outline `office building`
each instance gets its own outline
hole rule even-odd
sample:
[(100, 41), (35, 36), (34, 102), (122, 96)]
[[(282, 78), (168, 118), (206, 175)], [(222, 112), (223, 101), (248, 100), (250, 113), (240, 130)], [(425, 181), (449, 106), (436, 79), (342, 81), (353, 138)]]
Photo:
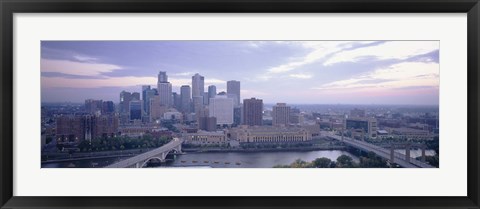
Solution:
[(208, 86), (208, 101), (210, 98), (214, 98), (215, 97), (217, 93), (216, 91), (216, 87), (215, 85), (212, 85)]
[(217, 125), (232, 125), (234, 121), (233, 122), (234, 112), (233, 114), (234, 108), (233, 99), (229, 98), (225, 96), (216, 96), (215, 98), (211, 98), (210, 100), (209, 109), (209, 116), (212, 117), (216, 117), (217, 119)]
[(210, 131), (216, 131), (216, 127), (217, 121), (215, 117), (200, 117), (199, 120), (199, 127), (197, 127), (201, 130)]
[(182, 85), (180, 89), (181, 105), (181, 111), (185, 113), (190, 113), (191, 111), (191, 90), (190, 86), (186, 85)]
[(168, 82), (168, 77), (165, 71), (160, 71), (158, 75), (158, 77), (157, 81), (160, 82)]
[(161, 105), (163, 105), (167, 107), (171, 107), (173, 103), (172, 98), (172, 86), (170, 82), (168, 82), (168, 77), (166, 73), (167, 72), (160, 71), (158, 75), (157, 89), (157, 93), (160, 97), (160, 101)]
[(289, 125), (290, 113), (290, 106), (287, 106), (286, 103), (277, 103), (277, 104), (273, 106), (272, 113), (272, 125), (276, 126), (277, 125)]
[(132, 97), (132, 96), (130, 92), (123, 91), (120, 93), (120, 97), (119, 108), (120, 113), (128, 113), (129, 103)]
[(194, 96), (193, 99), (193, 107), (194, 111), (197, 116), (199, 116), (204, 112), (202, 112), (204, 108), (203, 101), (203, 96)]
[(374, 118), (348, 118), (346, 119), (345, 120), (345, 129), (346, 129), (351, 132), (352, 136), (358, 136), (362, 138), (364, 137), (375, 138), (377, 137), (377, 120)]
[(149, 115), (150, 113), (150, 102), (149, 102), (152, 97), (157, 94), (157, 93), (156, 89), (150, 89), (152, 88), (148, 85), (144, 86), (142, 86), (142, 93), (143, 109), (146, 115)]
[(154, 122), (158, 121), (162, 119), (164, 114), (167, 110), (167, 107), (161, 104), (161, 99), (159, 95), (154, 95), (150, 100), (150, 122)]
[(102, 106), (102, 114), (111, 114), (115, 113), (115, 106), (113, 102), (114, 101), (103, 101)]
[(140, 100), (135, 100), (137, 99), (130, 101), (129, 109), (130, 111), (130, 119), (131, 121), (136, 120), (141, 120), (142, 118), (142, 108), (143, 102)]
[(85, 109), (87, 113), (92, 114), (100, 114), (102, 110), (103, 105), (103, 101), (101, 100), (100, 100), (89, 99), (85, 100)]
[(263, 107), (263, 100), (254, 98), (250, 98), (252, 99), (244, 99), (243, 102), (243, 125), (256, 126), (256, 125), (260, 126), (262, 125)]
[(56, 139), (58, 143), (71, 142), (79, 142), (83, 140), (89, 140), (102, 137), (112, 137), (116, 135), (118, 131), (119, 121), (118, 116), (114, 115), (60, 115), (56, 117)]
[[(192, 77), (192, 99), (195, 97), (199, 97), (199, 96), (203, 97), (204, 92), (204, 77), (197, 73), (193, 76)], [(202, 104), (203, 102), (203, 98), (202, 99)]]
[(178, 93), (174, 92), (172, 93), (173, 103), (173, 107), (178, 110), (180, 111), (181, 109), (181, 97)]
[(234, 95), (235, 99), (235, 105), (237, 106), (239, 105), (241, 100), (240, 99), (240, 81), (230, 80), (232, 81), (227, 81), (227, 94), (232, 95)]

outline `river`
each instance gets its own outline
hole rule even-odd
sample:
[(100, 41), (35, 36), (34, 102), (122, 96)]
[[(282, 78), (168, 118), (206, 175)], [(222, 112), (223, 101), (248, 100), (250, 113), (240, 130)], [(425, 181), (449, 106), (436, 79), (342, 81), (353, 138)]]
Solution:
[[(297, 159), (309, 162), (317, 158), (325, 157), (335, 161), (340, 155), (347, 155), (353, 158), (354, 162), (359, 162), (359, 158), (356, 156), (346, 151), (336, 150), (321, 150), (317, 151), (294, 151), (272, 152), (238, 152), (216, 153), (189, 153), (180, 155), (176, 155), (174, 159), (159, 167), (196, 167), (231, 168), (270, 168), (277, 165), (289, 165)], [(79, 160), (66, 162), (42, 163), (42, 168), (100, 168), (121, 160), (125, 159), (125, 157), (114, 157), (112, 158), (93, 159), (85, 160)], [(411, 150), (411, 157), (417, 157), (421, 156), (421, 150)], [(435, 151), (431, 150), (427, 150), (425, 155), (435, 155)], [(400, 153), (405, 153), (405, 150), (395, 150)]]
[[(320, 150), (318, 151), (297, 151), (275, 152), (239, 152), (217, 153), (189, 153), (175, 156), (175, 160), (167, 162), (167, 167), (203, 167), (226, 168), (270, 168), (276, 165), (287, 165), (299, 159), (309, 162), (317, 158), (325, 157), (335, 161), (340, 156), (344, 154), (352, 157), (357, 162), (360, 160), (355, 156), (346, 151), (334, 150)], [(99, 159), (81, 160), (65, 162), (45, 163), (42, 164), (42, 168), (95, 168), (102, 167), (126, 158), (115, 157), (117, 158), (107, 158)]]

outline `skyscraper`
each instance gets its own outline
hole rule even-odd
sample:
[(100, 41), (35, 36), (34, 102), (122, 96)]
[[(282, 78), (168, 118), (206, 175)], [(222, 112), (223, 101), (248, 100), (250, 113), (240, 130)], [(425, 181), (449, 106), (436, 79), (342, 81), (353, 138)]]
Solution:
[(150, 122), (154, 122), (162, 118), (164, 113), (167, 111), (167, 107), (163, 105), (161, 105), (161, 100), (159, 95), (155, 95), (150, 99), (149, 103), (150, 103), (149, 107), (150, 105)]
[(131, 99), (134, 100), (132, 99), (140, 100), (140, 93), (138, 92), (134, 92), (131, 94)]
[(239, 105), (240, 103), (240, 81), (232, 80), (231, 81), (227, 81), (227, 94), (234, 95), (235, 95), (236, 98), (235, 105)]
[(191, 112), (191, 90), (190, 86), (186, 85), (182, 85), (180, 89), (181, 105), (181, 109), (182, 111), (187, 113)]
[(165, 71), (160, 71), (158, 75), (158, 82), (168, 82), (168, 77)]
[(160, 97), (160, 104), (165, 106), (167, 107), (171, 107), (172, 103), (172, 86), (170, 82), (168, 82), (168, 77), (166, 73), (167, 72), (160, 71), (158, 75), (157, 90), (158, 94)]
[(217, 119), (217, 124), (220, 125), (229, 125), (233, 124), (233, 114), (234, 104), (233, 99), (229, 98), (225, 96), (216, 96), (215, 98), (211, 98), (209, 103), (209, 116), (212, 117), (216, 117)]
[(197, 118), (203, 116), (204, 110), (203, 100), (203, 96), (194, 96), (192, 100), (193, 102), (193, 108)]
[(87, 113), (94, 114), (101, 113), (103, 105), (103, 101), (101, 100), (88, 99), (86, 100), (85, 101), (85, 109)]
[(208, 87), (208, 99), (213, 98), (214, 98), (217, 93), (216, 92), (216, 87), (215, 85), (211, 85), (209, 86)]
[(115, 106), (113, 102), (114, 101), (103, 101), (102, 108), (102, 114), (110, 114), (115, 112)]
[(192, 77), (192, 100), (194, 97), (201, 96), (203, 97), (204, 89), (204, 77), (197, 73), (193, 76)]
[(120, 94), (120, 103), (119, 101), (120, 109), (120, 113), (124, 114), (128, 114), (129, 112), (129, 104), (132, 98), (132, 94), (130, 92), (122, 91)]
[(245, 125), (254, 126), (256, 125), (261, 126), (262, 124), (263, 104), (263, 100), (254, 98), (250, 98), (252, 99), (244, 99), (243, 102), (243, 124)]
[(141, 100), (137, 100), (135, 99), (131, 101), (130, 102), (129, 106), (130, 112), (130, 120), (141, 120), (142, 118), (142, 106), (143, 104)]
[(143, 109), (147, 116), (148, 115), (150, 114), (150, 98), (151, 98), (157, 93), (155, 89), (151, 89), (150, 85), (144, 85), (146, 86), (142, 86), (142, 93)]
[(173, 107), (179, 111), (181, 111), (181, 98), (179, 94), (175, 92), (172, 92), (173, 103)]
[(272, 125), (289, 125), (290, 113), (290, 106), (286, 106), (286, 103), (277, 103), (274, 107), (273, 105), (272, 116)]

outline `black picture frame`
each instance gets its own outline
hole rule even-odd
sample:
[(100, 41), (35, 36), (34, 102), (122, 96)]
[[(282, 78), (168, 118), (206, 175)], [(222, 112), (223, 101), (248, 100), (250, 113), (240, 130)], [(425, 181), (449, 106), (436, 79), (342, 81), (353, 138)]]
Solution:
[[(479, 208), (479, 140), (480, 127), (478, 123), (479, 113), (479, 98), (480, 90), (479, 63), (480, 57), (479, 48), (479, 21), (480, 5), (478, 0), (317, 0), (154, 0), (70, 0), (0, 0), (1, 18), (1, 54), (0, 59), (1, 67), (1, 110), (0, 115), (2, 124), (0, 136), (0, 202), (1, 208), (463, 208), (468, 209)], [(12, 149), (13, 141), (13, 110), (15, 106), (13, 102), (13, 18), (14, 13), (119, 13), (127, 13), (197, 13), (201, 12), (226, 13), (256, 13), (260, 12), (271, 13), (289, 12), (296, 13), (406, 13), (468, 13), (468, 19), (468, 154), (468, 195), (464, 197), (338, 197), (25, 197), (13, 196), (13, 153)], [(444, 179), (448, 181), (453, 179)]]

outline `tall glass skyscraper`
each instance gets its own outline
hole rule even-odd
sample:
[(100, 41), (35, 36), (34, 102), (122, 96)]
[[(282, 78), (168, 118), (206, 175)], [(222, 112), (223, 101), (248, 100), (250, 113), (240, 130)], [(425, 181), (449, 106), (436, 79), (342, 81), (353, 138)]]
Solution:
[(232, 80), (231, 81), (227, 81), (227, 94), (230, 95), (235, 95), (234, 98), (236, 98), (234, 102), (237, 107), (239, 105), (241, 101), (240, 100), (240, 81)]
[(166, 73), (167, 72), (160, 71), (158, 75), (157, 90), (158, 94), (160, 97), (160, 104), (167, 107), (171, 107), (172, 105), (172, 86), (170, 82), (168, 82), (168, 77)]
[(190, 86), (186, 85), (182, 85), (180, 89), (181, 105), (181, 109), (183, 112), (190, 113), (191, 111), (191, 90)]

